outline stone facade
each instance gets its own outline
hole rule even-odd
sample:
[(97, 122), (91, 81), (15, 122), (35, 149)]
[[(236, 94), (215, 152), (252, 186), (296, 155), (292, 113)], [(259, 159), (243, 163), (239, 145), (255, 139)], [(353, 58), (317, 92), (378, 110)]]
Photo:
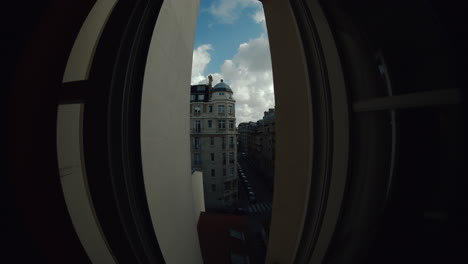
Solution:
[(202, 171), (204, 176), (204, 186), (205, 204), (207, 210), (226, 209), (234, 206), (238, 199), (237, 154), (237, 136), (235, 112), (235, 101), (232, 96), (233, 94), (231, 88), (222, 81), (212, 88), (211, 83), (207, 85), (191, 85), (191, 91), (190, 116), (192, 169)]
[(239, 124), (239, 148), (242, 153), (244, 153), (248, 161), (252, 162), (259, 171), (259, 174), (266, 179), (271, 188), (273, 187), (275, 156), (275, 128), (276, 126), (274, 109), (270, 109), (264, 112), (264, 117), (256, 122), (247, 122)]

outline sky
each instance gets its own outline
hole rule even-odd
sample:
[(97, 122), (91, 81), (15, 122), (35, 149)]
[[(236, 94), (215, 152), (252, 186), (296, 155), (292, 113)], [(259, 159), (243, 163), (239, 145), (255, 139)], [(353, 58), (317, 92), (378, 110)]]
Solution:
[(263, 112), (274, 107), (273, 79), (271, 69), (271, 61), (265, 19), (261, 3), (257, 0), (201, 0), (194, 45), (191, 84), (208, 83), (207, 76), (211, 74), (213, 78), (213, 83), (217, 84), (222, 79), (232, 88), (236, 102), (236, 112), (237, 124), (242, 122), (255, 121), (263, 117)]

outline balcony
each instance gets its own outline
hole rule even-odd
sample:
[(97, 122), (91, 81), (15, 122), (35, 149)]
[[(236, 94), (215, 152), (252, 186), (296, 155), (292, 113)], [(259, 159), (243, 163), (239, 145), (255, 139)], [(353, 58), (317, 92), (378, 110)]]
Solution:
[(196, 129), (192, 129), (192, 133), (195, 134), (200, 134), (201, 133), (201, 129), (199, 128), (194, 128)]
[(194, 144), (194, 149), (200, 150), (201, 149), (201, 145), (197, 144), (195, 146)]

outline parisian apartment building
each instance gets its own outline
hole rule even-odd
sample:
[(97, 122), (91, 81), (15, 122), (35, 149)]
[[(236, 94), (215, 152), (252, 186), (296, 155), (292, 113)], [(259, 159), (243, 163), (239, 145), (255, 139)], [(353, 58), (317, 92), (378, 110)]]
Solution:
[(208, 84), (191, 85), (190, 110), (190, 114), (192, 170), (203, 172), (203, 180), (206, 210), (215, 210), (232, 208), (236, 203), (238, 199), (237, 150), (237, 137), (235, 107), (236, 100), (233, 97), (233, 92), (229, 85), (222, 80), (213, 87), (211, 75)]
[(265, 179), (270, 188), (273, 188), (275, 156), (275, 144), (276, 128), (275, 109), (271, 108), (264, 112), (263, 118), (255, 122), (246, 122), (240, 123), (238, 127), (239, 135), (239, 143), (238, 148), (242, 155), (258, 169), (259, 175)]

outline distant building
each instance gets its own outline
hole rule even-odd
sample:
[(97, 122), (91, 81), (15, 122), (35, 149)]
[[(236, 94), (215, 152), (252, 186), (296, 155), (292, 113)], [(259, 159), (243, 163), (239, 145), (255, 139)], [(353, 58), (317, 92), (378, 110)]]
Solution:
[(239, 132), (239, 148), (241, 152), (245, 153), (249, 160), (258, 168), (261, 175), (266, 178), (271, 188), (273, 187), (275, 156), (275, 137), (276, 133), (275, 110), (270, 108), (267, 112), (266, 110), (262, 119), (255, 122), (246, 122), (239, 124), (238, 128)]
[(237, 169), (237, 136), (235, 112), (235, 102), (232, 89), (223, 80), (212, 88), (211, 84), (212, 80), (210, 75), (208, 85), (203, 84), (191, 86), (190, 110), (191, 128), (191, 145), (192, 169), (202, 171), (204, 176), (204, 185), (205, 205), (207, 210), (219, 209), (223, 209), (231, 207), (237, 202), (238, 198), (237, 188), (238, 184)]

